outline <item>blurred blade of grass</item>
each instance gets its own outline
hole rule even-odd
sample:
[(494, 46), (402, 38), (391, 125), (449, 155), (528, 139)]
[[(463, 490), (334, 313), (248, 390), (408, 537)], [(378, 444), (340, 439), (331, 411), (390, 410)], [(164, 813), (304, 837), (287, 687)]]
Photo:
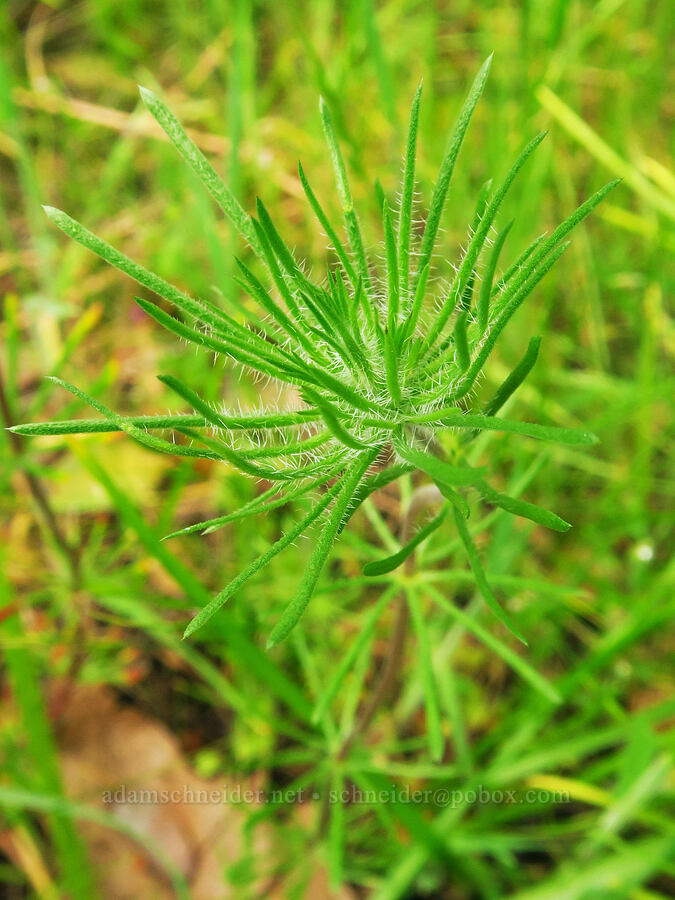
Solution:
[(418, 592), (412, 587), (406, 590), (406, 595), (417, 640), (419, 665), (421, 669), (424, 688), (426, 719), (426, 730), (430, 757), (433, 762), (441, 762), (443, 755), (445, 742), (442, 728), (437, 686), (433, 663), (431, 647), (427, 625), (423, 614)]
[[(675, 615), (675, 602), (672, 589), (672, 580), (665, 572), (661, 579), (661, 590), (655, 585), (651, 603), (642, 604), (638, 607), (628, 609), (622, 621), (605, 631), (603, 635), (595, 641), (587, 653), (576, 666), (558, 681), (557, 689), (565, 700), (572, 698), (611, 664), (623, 653), (650, 634), (658, 630)], [(547, 706), (531, 707), (523, 714), (521, 723), (514, 717), (508, 737), (503, 741), (496, 758), (496, 764), (518, 763), (526, 749), (535, 740), (536, 736), (548, 723), (554, 710)], [(650, 717), (645, 713), (644, 721), (649, 723)], [(634, 727), (639, 727), (634, 717)]]
[[(59, 356), (54, 361), (47, 374), (54, 376), (59, 376), (70, 360), (73, 354), (87, 336), (100, 322), (103, 312), (103, 307), (101, 303), (95, 302), (85, 309), (74, 322), (70, 328), (62, 344)], [(53, 385), (45, 378), (38, 387), (23, 413), (26, 418), (32, 418), (40, 412), (47, 401)]]
[[(106, 812), (93, 806), (72, 801), (62, 796), (12, 786), (0, 785), (0, 806), (46, 814), (57, 821), (60, 827), (76, 819), (93, 823), (118, 832), (145, 849), (164, 873), (168, 876), (177, 897), (183, 900), (190, 900), (190, 892), (183, 873), (167, 851), (146, 834), (128, 824), (120, 817)], [(90, 893), (82, 895), (92, 900), (97, 894)]]
[(376, 771), (365, 772), (360, 770), (352, 772), (348, 770), (350, 776), (359, 790), (364, 793), (366, 800), (369, 795), (383, 798), (382, 803), (386, 806), (388, 811), (409, 834), (414, 840), (413, 846), (423, 849), (429, 856), (442, 863), (452, 864), (449, 848), (448, 831), (442, 831), (436, 828), (434, 822), (426, 818), (416, 803), (412, 802), (400, 788), (387, 777)]
[[(131, 501), (87, 451), (73, 444), (71, 449), (83, 464), (108, 493), (126, 525), (134, 531), (147, 551), (165, 570), (184, 591), (188, 599), (198, 607), (203, 607), (211, 601), (212, 597), (197, 578), (173, 555)], [(224, 642), (228, 653), (241, 670), (254, 675), (279, 699), (285, 703), (303, 720), (310, 720), (311, 706), (300, 690), (264, 652), (250, 641), (232, 614), (225, 612), (210, 625), (211, 633), (215, 638)]]
[(363, 0), (363, 2), (354, 5), (355, 9), (360, 7), (363, 18), (363, 26), (379, 85), (381, 100), (389, 120), (394, 129), (398, 128), (398, 118), (391, 69), (388, 59), (384, 51), (373, 0)]
[(331, 886), (335, 889), (339, 889), (342, 885), (344, 880), (345, 831), (345, 813), (346, 805), (342, 800), (342, 793), (345, 783), (341, 772), (336, 771), (325, 787), (331, 792), (329, 799), (328, 855), (329, 873)]
[[(52, 261), (54, 244), (40, 210), (40, 197), (42, 189), (29, 145), (23, 132), (13, 97), (14, 83), (14, 73), (10, 67), (10, 47), (16, 44), (16, 38), (8, 7), (4, 5), (0, 10), (0, 113), (0, 132), (10, 137), (14, 151), (14, 160), (23, 209), (30, 234), (30, 242), (36, 254), (36, 272), (27, 278), (23, 267), (18, 267), (18, 275), (22, 288), (30, 290), (33, 276), (39, 287), (37, 306), (40, 314), (34, 324), (43, 356), (48, 360), (56, 360), (61, 350), (57, 317), (50, 302), (53, 280)], [(3, 227), (0, 234), (11, 248), (17, 247), (12, 229)], [(0, 191), (0, 212), (4, 221), (8, 221), (5, 211), (5, 204)]]
[[(28, 790), (60, 796), (62, 791), (58, 752), (48, 718), (39, 681), (40, 675), (38, 659), (33, 650), (21, 645), (20, 641), (5, 648), (3, 654), (9, 677), (9, 684), (20, 715), (23, 735), (26, 741), (26, 760), (29, 769), (6, 773), (17, 781), (25, 784)], [(72, 816), (68, 812), (64, 818), (48, 817), (48, 828), (57, 852), (63, 888), (74, 898), (89, 900), (96, 897), (86, 851), (74, 825)], [(0, 608), (10, 613), (0, 621), (0, 634), (13, 640), (24, 637), (19, 608), (15, 607), (9, 583), (6, 578), (3, 551), (0, 547)], [(4, 803), (0, 792), (0, 806)], [(2, 786), (2, 791), (11, 790)]]
[[(607, 27), (607, 23), (629, 0), (599, 0), (591, 10), (585, 12), (582, 22), (578, 27), (569, 29), (569, 37), (559, 32), (560, 44), (557, 50), (552, 54), (548, 54), (548, 65), (546, 71), (546, 83), (556, 85), (568, 68), (579, 62), (580, 53)], [(561, 5), (572, 6), (569, 0), (561, 0)]]
[(537, 748), (529, 754), (521, 749), (519, 756), (502, 762), (498, 758), (491, 767), (489, 775), (491, 781), (499, 785), (519, 780), (533, 774), (552, 769), (571, 758), (576, 759), (582, 758), (597, 751), (628, 739), (632, 729), (639, 722), (656, 725), (667, 721), (675, 712), (675, 700), (666, 700), (634, 715), (632, 721), (628, 719), (596, 730), (589, 734), (572, 733), (568, 738), (558, 735), (554, 745)]
[[(665, 721), (675, 713), (675, 701), (671, 700), (634, 715), (633, 719), (603, 730), (596, 734), (577, 736), (564, 744), (558, 744), (546, 754), (549, 765), (555, 765), (565, 760), (579, 759), (582, 754), (592, 753), (603, 747), (610, 747), (629, 734), (634, 722), (655, 723)], [(397, 900), (407, 894), (411, 885), (423, 869), (432, 853), (432, 848), (422, 843), (410, 845), (372, 895), (371, 900)], [(530, 758), (524, 765), (512, 767), (511, 771), (489, 769), (481, 773), (481, 783), (500, 785), (511, 783), (539, 771), (542, 760)], [(446, 833), (454, 828), (456, 819), (461, 813), (466, 803), (466, 795), (474, 783), (470, 781), (463, 785), (464, 800), (443, 810), (435, 819), (432, 826), (436, 833)], [(566, 872), (563, 877), (556, 873), (552, 882), (551, 892), (540, 895), (523, 894), (522, 900), (559, 900), (563, 896), (569, 896), (569, 900), (578, 900), (579, 893), (566, 895), (553, 893), (562, 887), (572, 873)], [(665, 862), (675, 843), (674, 839), (648, 839), (643, 849), (659, 846), (658, 864)], [(593, 878), (598, 876), (597, 867), (606, 875), (613, 868), (609, 863), (604, 869), (601, 864), (592, 863)], [(653, 861), (645, 877), (650, 877), (654, 871)], [(634, 862), (640, 858), (642, 854), (636, 853)]]
[(629, 847), (623, 847), (597, 860), (582, 863), (578, 861), (559, 868), (551, 878), (544, 879), (534, 888), (524, 890), (512, 895), (512, 900), (577, 900), (581, 897), (606, 895), (620, 888), (621, 896), (630, 896), (629, 891), (638, 887), (658, 873), (661, 866), (672, 857), (675, 846), (675, 838), (651, 838), (633, 842)]
[(507, 645), (496, 638), (488, 631), (445, 598), (433, 585), (427, 584), (426, 589), (435, 601), (465, 628), (473, 634), (500, 657), (538, 692), (553, 704), (559, 704), (561, 700), (560, 694), (552, 684), (535, 670), (526, 660), (521, 657)]
[(536, 92), (536, 96), (540, 104), (561, 124), (564, 129), (590, 153), (616, 175), (624, 180), (642, 199), (675, 222), (675, 203), (666, 196), (632, 164), (626, 161), (603, 140), (591, 127), (546, 85), (540, 85)]
[[(650, 800), (662, 792), (673, 772), (673, 757), (667, 752), (661, 754), (647, 766), (634, 772), (632, 779), (620, 792), (616, 792), (597, 824), (597, 830), (590, 837), (593, 845), (607, 842), (615, 833), (619, 833), (626, 825), (637, 819)], [(670, 823), (668, 829), (675, 838), (675, 823)]]
[[(305, 633), (300, 629), (296, 629), (291, 636), (291, 643), (304, 674), (308, 686), (314, 699), (318, 696), (321, 688), (320, 677), (317, 668), (317, 657), (309, 647)], [(336, 732), (336, 726), (330, 713), (325, 707), (321, 716), (316, 717), (316, 705), (312, 717), (312, 723), (320, 723), (326, 743), (330, 745), (335, 742)]]
[(659, 229), (658, 222), (633, 212), (613, 205), (607, 204), (601, 208), (599, 214), (604, 220), (617, 227), (632, 233), (644, 236), (657, 244), (661, 242), (669, 252), (675, 253), (675, 236)]
[(214, 691), (219, 701), (229, 705), (241, 715), (245, 712), (255, 715), (248, 702), (230, 681), (225, 678), (210, 661), (192, 646), (182, 641), (170, 624), (139, 599), (112, 594), (106, 591), (98, 594), (96, 601), (99, 605), (122, 617), (129, 628), (137, 628), (151, 635), (153, 640), (169, 649), (186, 662)]
[(360, 627), (358, 637), (352, 641), (348, 650), (343, 656), (325, 687), (316, 701), (312, 716), (312, 722), (318, 722), (329, 708), (352, 667), (355, 665), (361, 654), (370, 643), (379, 618), (390, 599), (396, 588), (386, 590), (376, 604), (374, 604)]

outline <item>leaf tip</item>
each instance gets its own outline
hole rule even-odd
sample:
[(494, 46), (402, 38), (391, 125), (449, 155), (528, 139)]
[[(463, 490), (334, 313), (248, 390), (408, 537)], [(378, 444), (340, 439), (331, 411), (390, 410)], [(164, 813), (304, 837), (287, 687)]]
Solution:
[(56, 207), (44, 204), (43, 203), (42, 208), (49, 219), (55, 222), (62, 216), (64, 215), (62, 211)]
[(155, 94), (149, 89), (139, 84), (137, 84), (138, 90), (141, 97), (146, 106), (150, 107), (153, 103), (157, 99)]

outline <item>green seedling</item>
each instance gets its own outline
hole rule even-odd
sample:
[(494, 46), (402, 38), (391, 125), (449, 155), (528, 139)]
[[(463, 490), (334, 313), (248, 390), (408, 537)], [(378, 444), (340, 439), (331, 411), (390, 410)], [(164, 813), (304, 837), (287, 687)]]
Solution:
[[(416, 470), (438, 487), (443, 504), (433, 520), (395, 554), (365, 566), (366, 575), (384, 574), (399, 566), (430, 533), (454, 520), (481, 595), (500, 622), (522, 641), (526, 640), (491, 590), (465, 520), (470, 515), (466, 492), (475, 491), (489, 504), (561, 532), (571, 527), (556, 514), (498, 492), (485, 481), (485, 470), (469, 466), (461, 451), (478, 432), (489, 430), (568, 444), (593, 444), (596, 438), (589, 432), (503, 419), (496, 414), (534, 367), (541, 339), (533, 338), (523, 358), (486, 405), (476, 409), (473, 390), (503, 329), (568, 246), (567, 236), (617, 184), (614, 180), (590, 197), (549, 235), (538, 238), (496, 279), (510, 222), (490, 237), (510, 187), (546, 135), (540, 133), (527, 143), (499, 185), (484, 184), (471, 226), (471, 238), (448, 288), (435, 272), (437, 238), (455, 165), (490, 67), (490, 57), (480, 69), (459, 114), (443, 160), (419, 246), (414, 243), (412, 227), (416, 148), (422, 86), (412, 101), (398, 208), (392, 209), (380, 187), (384, 265), (368, 254), (328, 105), (321, 99), (320, 113), (344, 218), (345, 242), (327, 216), (302, 169), (298, 173), (310, 206), (335, 251), (335, 264), (322, 281), (312, 280), (284, 239), (262, 201), (258, 199), (255, 218), (246, 212), (160, 98), (141, 88), (143, 101), (178, 151), (246, 242), (258, 262), (238, 260), (238, 282), (256, 305), (246, 322), (206, 301), (192, 297), (125, 256), (62, 211), (45, 206), (46, 214), (61, 230), (174, 307), (176, 317), (147, 299), (137, 298), (142, 309), (177, 336), (230, 361), (247, 372), (293, 386), (302, 400), (298, 408), (233, 414), (220, 411), (200, 397), (196, 389), (167, 374), (161, 380), (193, 409), (191, 415), (124, 417), (65, 381), (58, 383), (97, 410), (102, 418), (15, 426), (14, 431), (28, 436), (121, 430), (151, 448), (172, 454), (223, 461), (272, 486), (242, 509), (176, 532), (209, 531), (246, 516), (263, 514), (303, 494), (315, 493), (315, 506), (301, 521), (237, 576), (187, 625), (185, 636), (193, 634), (249, 579), (320, 519), (322, 523), (301, 583), (269, 636), (268, 647), (287, 638), (307, 608), (333, 544), (351, 516), (374, 491)], [(460, 451), (451, 462), (444, 458), (440, 434), (456, 430)], [(162, 429), (174, 432), (172, 441), (156, 435)]]

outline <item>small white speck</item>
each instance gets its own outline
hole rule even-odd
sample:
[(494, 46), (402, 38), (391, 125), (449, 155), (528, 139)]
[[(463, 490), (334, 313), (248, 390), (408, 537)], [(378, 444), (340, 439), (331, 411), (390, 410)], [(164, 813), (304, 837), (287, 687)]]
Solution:
[(654, 551), (653, 546), (646, 542), (642, 542), (635, 547), (635, 554), (638, 560), (642, 562), (650, 562), (654, 556)]

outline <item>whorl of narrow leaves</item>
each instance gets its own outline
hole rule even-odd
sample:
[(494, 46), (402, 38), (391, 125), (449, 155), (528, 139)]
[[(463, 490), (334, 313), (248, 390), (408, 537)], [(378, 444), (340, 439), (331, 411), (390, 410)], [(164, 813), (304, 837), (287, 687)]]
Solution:
[[(247, 213), (175, 117), (155, 94), (141, 87), (141, 98), (168, 138), (250, 248), (253, 258), (237, 260), (236, 280), (254, 303), (247, 321), (240, 318), (245, 308), (235, 298), (232, 314), (163, 280), (57, 209), (45, 207), (46, 214), (65, 233), (172, 306), (170, 311), (145, 298), (136, 298), (141, 308), (176, 336), (251, 373), (294, 386), (304, 405), (289, 410), (227, 411), (202, 398), (196, 389), (167, 374), (161, 381), (193, 410), (180, 415), (122, 416), (74, 386), (55, 380), (103, 418), (20, 425), (12, 429), (27, 436), (122, 431), (153, 450), (224, 462), (273, 485), (237, 511), (181, 529), (168, 537), (213, 530), (247, 516), (264, 514), (292, 500), (318, 494), (312, 508), (272, 546), (248, 566), (189, 622), (184, 635), (192, 635), (249, 579), (324, 516), (297, 592), (284, 609), (267, 643), (277, 645), (293, 630), (309, 603), (334, 542), (356, 510), (375, 491), (416, 470), (437, 485), (443, 506), (397, 553), (365, 566), (366, 575), (384, 577), (395, 571), (452, 514), (478, 588), (494, 615), (521, 640), (525, 640), (491, 591), (466, 522), (471, 510), (467, 495), (557, 531), (571, 527), (554, 513), (497, 491), (484, 479), (488, 469), (468, 466), (460, 449), (480, 431), (495, 431), (575, 445), (590, 445), (597, 439), (587, 431), (499, 418), (496, 414), (532, 370), (539, 352), (540, 338), (532, 339), (522, 359), (483, 408), (470, 409), (466, 402), (502, 331), (528, 296), (565, 251), (567, 234), (616, 186), (612, 181), (584, 202), (549, 235), (540, 236), (497, 277), (511, 222), (499, 228), (495, 222), (511, 185), (543, 139), (543, 132), (528, 142), (493, 193), (491, 178), (482, 187), (470, 226), (470, 240), (448, 290), (437, 295), (434, 252), (455, 166), (490, 68), (491, 56), (479, 71), (459, 114), (434, 188), (421, 240), (414, 237), (415, 164), (422, 86), (418, 87), (411, 108), (398, 205), (391, 202), (378, 181), (376, 193), (382, 216), (383, 252), (369, 257), (332, 116), (323, 98), (319, 110), (341, 207), (346, 241), (328, 215), (299, 164), (299, 178), (312, 210), (335, 255), (334, 267), (321, 282), (312, 279), (286, 243), (262, 200), (257, 199), (254, 218)], [(427, 710), (436, 756), (442, 751), (435, 697), (428, 681)], [(456, 428), (461, 456), (451, 461), (444, 459), (438, 434)], [(419, 641), (426, 640), (423, 620), (414, 594), (409, 600)], [(339, 677), (317, 704), (317, 716), (328, 706)], [(363, 635), (371, 634), (381, 608), (378, 604)], [(156, 433), (172, 431), (172, 441)]]

